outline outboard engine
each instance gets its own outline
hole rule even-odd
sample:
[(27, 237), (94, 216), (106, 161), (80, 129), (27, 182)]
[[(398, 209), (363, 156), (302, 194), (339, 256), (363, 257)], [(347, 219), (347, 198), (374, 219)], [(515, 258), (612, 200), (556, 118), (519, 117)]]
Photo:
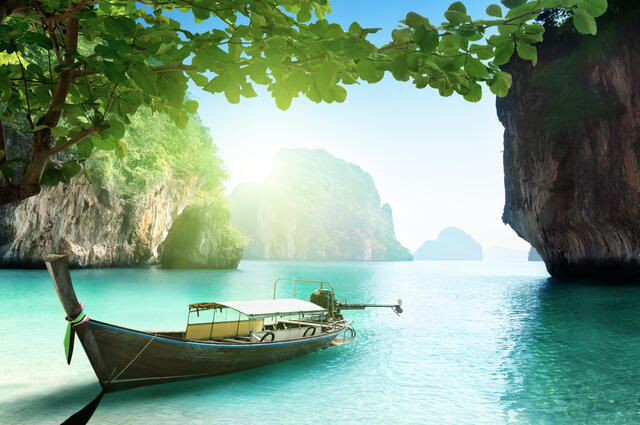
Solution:
[(339, 302), (336, 301), (334, 292), (327, 289), (316, 289), (310, 298), (310, 302), (311, 302), (328, 310), (328, 317), (334, 317), (339, 320), (344, 318), (341, 314), (341, 310), (362, 310), (366, 308), (390, 308), (398, 315), (402, 313), (402, 300), (398, 300), (397, 304), (347, 304), (343, 301)]
[(311, 294), (310, 298), (310, 302), (311, 302), (328, 310), (328, 316), (331, 317), (340, 312), (336, 308), (336, 303), (335, 294), (331, 291), (327, 289), (316, 289), (314, 293)]

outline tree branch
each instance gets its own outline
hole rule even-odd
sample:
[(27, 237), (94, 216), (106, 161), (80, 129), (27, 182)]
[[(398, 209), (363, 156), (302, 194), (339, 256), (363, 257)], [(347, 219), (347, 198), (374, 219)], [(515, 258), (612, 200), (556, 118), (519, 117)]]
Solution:
[(171, 65), (156, 66), (148, 67), (152, 70), (156, 72), (160, 72), (176, 70), (193, 71), (197, 71), (200, 69), (196, 66), (192, 65), (177, 64), (173, 64)]
[(30, 0), (30, 2), (39, 13), (46, 19), (50, 18), (49, 17), (49, 14), (44, 10), (43, 6), (39, 2), (34, 0)]
[(24, 68), (19, 53), (18, 55), (18, 51), (15, 52), (15, 53), (20, 65), (21, 72), (24, 85), (25, 96), (26, 100), (27, 108), (27, 119), (29, 123), (31, 129), (33, 130), (34, 126), (31, 116), (31, 111), (28, 91), (27, 84), (27, 80), (25, 74)]
[[(6, 163), (7, 159), (7, 154), (5, 144), (3, 124), (2, 120), (0, 120), (0, 165)], [(6, 185), (11, 183), (9, 178), (5, 172), (3, 168), (1, 171), (3, 181)]]
[[(63, 70), (59, 75), (56, 87), (53, 93), (52, 102), (47, 113), (40, 118), (38, 125), (42, 124), (51, 128), (56, 127), (62, 111), (58, 107), (65, 103), (67, 95), (74, 77), (75, 72), (71, 66)], [(67, 22), (66, 35), (65, 56), (62, 63), (70, 65), (73, 64), (73, 55), (77, 49), (78, 33), (78, 29), (79, 23), (77, 18), (72, 18)]]
[(20, 181), (20, 185), (39, 185), (41, 177), (51, 154), (49, 147), (51, 135), (51, 128), (55, 128), (58, 124), (62, 113), (60, 106), (65, 103), (73, 80), (74, 71), (73, 67), (74, 57), (77, 47), (79, 27), (79, 19), (73, 16), (66, 21), (65, 29), (66, 33), (65, 52), (63, 63), (69, 66), (64, 69), (58, 76), (56, 86), (53, 92), (51, 103), (46, 113), (38, 120), (37, 125), (42, 125), (46, 127), (33, 133), (33, 148), (31, 161), (27, 170)]
[(63, 63), (63, 59), (61, 53), (59, 44), (54, 32), (51, 26), (45, 22), (43, 20), (43, 25), (46, 26), (47, 33), (48, 33), (53, 45), (55, 54), (59, 64)]
[(92, 135), (106, 129), (110, 126), (106, 124), (102, 124), (90, 128), (79, 133), (65, 142), (58, 145), (49, 150), (50, 155), (53, 155), (75, 144)]
[(75, 17), (80, 11), (84, 7), (92, 0), (82, 0), (72, 9), (59, 15), (53, 15), (49, 17), (49, 22), (61, 22), (69, 18)]

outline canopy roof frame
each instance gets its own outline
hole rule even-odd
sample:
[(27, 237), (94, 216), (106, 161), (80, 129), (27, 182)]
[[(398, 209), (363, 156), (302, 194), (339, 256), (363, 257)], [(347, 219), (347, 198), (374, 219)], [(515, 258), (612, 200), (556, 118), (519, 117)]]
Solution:
[(328, 311), (322, 307), (310, 302), (294, 298), (286, 299), (264, 300), (244, 301), (214, 302), (197, 303), (189, 305), (189, 313), (218, 309), (229, 308), (251, 318), (260, 318), (283, 315), (306, 314), (311, 314), (315, 313), (324, 314)]

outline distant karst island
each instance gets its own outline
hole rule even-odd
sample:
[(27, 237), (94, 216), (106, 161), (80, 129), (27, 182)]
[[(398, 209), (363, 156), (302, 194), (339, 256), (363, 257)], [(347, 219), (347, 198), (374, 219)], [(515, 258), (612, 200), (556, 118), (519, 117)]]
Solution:
[(244, 259), (345, 260), (395, 261), (412, 259), (410, 251), (399, 243), (395, 235), (391, 207), (387, 204), (381, 205), (381, 200), (372, 177), (358, 166), (335, 157), (324, 150), (282, 149), (276, 155), (271, 173), (261, 182), (244, 183), (237, 186), (228, 198), (232, 224), (251, 240), (244, 250)]
[(481, 245), (477, 242), (467, 233), (456, 227), (447, 227), (440, 232), (436, 240), (429, 240), (423, 243), (421, 247), (414, 253), (414, 260), (483, 260), (483, 254)]

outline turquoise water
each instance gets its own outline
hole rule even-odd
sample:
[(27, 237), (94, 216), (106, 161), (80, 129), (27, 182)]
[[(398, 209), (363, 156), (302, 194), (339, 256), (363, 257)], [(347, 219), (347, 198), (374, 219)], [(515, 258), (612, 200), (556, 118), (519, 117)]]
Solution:
[[(456, 424), (545, 423), (640, 423), (640, 287), (612, 285), (560, 283), (549, 278), (541, 263), (494, 264), (475, 262), (352, 263), (243, 261), (236, 271), (164, 271), (156, 268), (87, 270), (72, 271), (76, 291), (90, 317), (133, 328), (148, 329), (180, 329), (186, 324), (186, 305), (198, 301), (271, 298), (274, 279), (280, 276), (332, 280), (338, 296), (352, 302), (392, 302), (402, 297), (406, 313), (399, 317), (387, 309), (346, 312), (359, 334), (356, 342), (275, 365), (208, 379), (136, 389), (106, 395), (93, 418), (94, 424), (136, 424), (201, 423), (256, 424), (445, 423)], [(100, 388), (81, 347), (78, 343), (71, 366), (66, 365), (62, 343), (65, 326), (64, 315), (46, 271), (0, 270), (0, 423), (15, 424), (59, 423), (98, 394)]]

